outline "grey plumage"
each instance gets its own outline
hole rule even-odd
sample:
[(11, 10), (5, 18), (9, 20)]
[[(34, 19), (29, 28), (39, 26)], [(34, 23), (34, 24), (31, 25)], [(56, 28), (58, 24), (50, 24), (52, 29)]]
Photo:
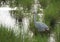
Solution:
[(39, 31), (48, 31), (49, 29), (47, 25), (45, 23), (41, 22), (37, 22), (36, 19), (37, 14), (35, 12), (34, 14), (34, 22), (35, 26), (38, 30)]

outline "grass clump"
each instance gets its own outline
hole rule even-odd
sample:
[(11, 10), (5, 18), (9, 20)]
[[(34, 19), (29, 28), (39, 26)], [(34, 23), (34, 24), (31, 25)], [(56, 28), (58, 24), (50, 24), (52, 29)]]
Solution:
[(4, 27), (0, 27), (0, 42), (19, 42), (19, 38), (18, 40), (17, 35), (16, 37), (12, 30), (9, 31), (8, 29)]

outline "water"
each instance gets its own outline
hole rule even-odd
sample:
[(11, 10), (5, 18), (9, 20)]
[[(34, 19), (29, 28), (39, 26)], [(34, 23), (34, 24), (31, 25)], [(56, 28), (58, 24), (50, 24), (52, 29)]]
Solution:
[[(14, 30), (15, 33), (19, 31), (19, 27), (17, 26), (17, 24), (16, 24), (16, 19), (12, 17), (9, 11), (11, 11), (11, 10), (16, 10), (16, 7), (14, 8), (10, 8), (9, 5), (4, 5), (4, 7), (3, 6), (0, 7), (0, 25), (2, 25), (4, 27), (8, 28), (8, 29), (11, 29)], [(2, 4), (3, 5), (3, 4)]]
[[(26, 32), (27, 33), (28, 33), (28, 36), (32, 38), (33, 34), (31, 31), (28, 32), (29, 28), (29, 18), (26, 17), (22, 18), (21, 27), (18, 26), (20, 26), (19, 23), (16, 23), (16, 19), (13, 17), (11, 15), (10, 11), (12, 10), (16, 10), (17, 8), (18, 7), (12, 8), (10, 8), (9, 5), (4, 4), (6, 5), (1, 4), (3, 5), (0, 7), (0, 25), (2, 25), (4, 27), (8, 28), (8, 30), (13, 30), (15, 34), (15, 35), (19, 35), (20, 32), (21, 34), (22, 39), (21, 37), (22, 41), (23, 42), (24, 42)], [(21, 9), (22, 9), (22, 8), (21, 7)], [(12, 15), (13, 15), (13, 14), (12, 13)], [(20, 28), (21, 28), (21, 29), (20, 30)]]
[(5, 25), (3, 26), (14, 27), (15, 23), (16, 22), (14, 18), (12, 18), (9, 11), (8, 10), (4, 10), (4, 7), (3, 10), (0, 10), (0, 24)]
[[(9, 5), (5, 5), (2, 4), (1, 8), (0, 6), (0, 24), (3, 25), (3, 26), (8, 28), (9, 29), (13, 29), (15, 33), (16, 33), (19, 34), (20, 30), (18, 24), (17, 22), (16, 24), (16, 19), (12, 17), (9, 11), (14, 10), (18, 9), (16, 8), (18, 7), (12, 8), (10, 8)], [(25, 33), (29, 32), (28, 33), (29, 37), (33, 38), (31, 37), (33, 37), (33, 32), (31, 31), (28, 32), (29, 28), (29, 18), (25, 17), (22, 19), (22, 29), (21, 30), (22, 36), (23, 40), (22, 38), (23, 41), (21, 42), (24, 42)], [(39, 5), (38, 2), (39, 4), (38, 0), (35, 0), (34, 7), (32, 8), (34, 8), (32, 12), (36, 12), (37, 14), (37, 10)], [(48, 42), (55, 42), (54, 36), (55, 36), (53, 32), (51, 35), (50, 33), (50, 36), (48, 40), (50, 41)], [(43, 14), (39, 13), (38, 15), (40, 16), (40, 21), (42, 22), (43, 21), (42, 18)], [(40, 10), (42, 10), (41, 8)], [(40, 7), (41, 7), (41, 6), (40, 5)], [(43, 13), (43, 12), (42, 11), (42, 13)], [(17, 33), (17, 32), (18, 32), (19, 33)]]

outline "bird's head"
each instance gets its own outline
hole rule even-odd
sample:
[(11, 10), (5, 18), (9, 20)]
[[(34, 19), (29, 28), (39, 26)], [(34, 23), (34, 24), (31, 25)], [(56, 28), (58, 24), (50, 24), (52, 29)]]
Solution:
[(51, 30), (48, 28), (46, 28), (45, 31), (48, 32)]
[(44, 29), (48, 31), (50, 29), (48, 28), (46, 29)]

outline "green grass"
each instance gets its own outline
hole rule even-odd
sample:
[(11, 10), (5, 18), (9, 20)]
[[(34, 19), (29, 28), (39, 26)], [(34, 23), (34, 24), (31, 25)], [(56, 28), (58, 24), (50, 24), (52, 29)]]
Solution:
[(20, 42), (20, 41), (15, 35), (12, 30), (8, 31), (9, 30), (4, 27), (0, 27), (0, 42)]
[[(15, 36), (15, 35), (13, 31), (14, 30), (9, 30), (6, 28), (1, 26), (0, 29), (0, 42), (23, 42), (23, 38), (22, 37), (23, 35), (19, 34), (21, 35)], [(47, 42), (48, 38), (46, 35), (42, 35), (44, 36), (40, 35), (37, 31), (37, 35), (34, 35), (32, 38), (26, 37), (28, 35), (25, 35), (24, 42)]]
[(56, 42), (60, 42), (60, 24), (56, 24), (55, 31), (54, 31), (56, 35), (55, 34), (56, 38)]
[(33, 42), (47, 42), (48, 40), (48, 35), (47, 37), (44, 33), (43, 37), (41, 34), (37, 34), (39, 35), (33, 37), (34, 41), (33, 39)]

